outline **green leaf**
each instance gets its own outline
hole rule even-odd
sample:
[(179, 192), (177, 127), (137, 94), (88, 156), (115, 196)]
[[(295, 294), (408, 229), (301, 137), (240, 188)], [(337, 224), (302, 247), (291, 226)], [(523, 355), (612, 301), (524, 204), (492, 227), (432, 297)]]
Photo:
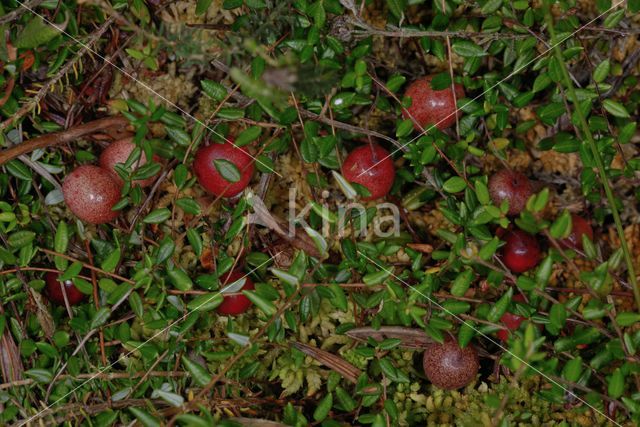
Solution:
[(238, 134), (235, 140), (235, 146), (241, 147), (246, 145), (254, 141), (259, 138), (262, 132), (262, 128), (258, 126), (251, 126)]
[(186, 198), (181, 198), (176, 200), (176, 205), (182, 209), (185, 213), (193, 215), (199, 215), (201, 212), (201, 207), (199, 203), (193, 199), (188, 197), (184, 197)]
[(239, 182), (241, 178), (241, 174), (237, 166), (233, 163), (225, 159), (214, 159), (213, 162), (217, 170), (224, 179), (231, 183)]
[(128, 409), (144, 427), (161, 427), (160, 421), (143, 410), (135, 407), (130, 407)]
[(513, 295), (513, 288), (509, 287), (508, 291), (501, 296), (498, 301), (494, 303), (489, 312), (487, 316), (487, 320), (494, 323), (499, 321), (500, 319), (506, 312)]
[(577, 382), (579, 379), (582, 372), (582, 358), (579, 356), (568, 361), (563, 369), (562, 375), (567, 381), (572, 382)]
[(176, 288), (181, 291), (187, 291), (193, 288), (193, 283), (191, 279), (187, 273), (181, 269), (176, 268), (168, 271), (167, 273), (170, 279)]
[(90, 323), (90, 329), (95, 329), (103, 325), (109, 317), (111, 313), (111, 310), (107, 307), (102, 307), (95, 313)]
[(314, 420), (318, 422), (323, 421), (328, 415), (333, 405), (333, 393), (329, 393), (318, 402), (315, 410), (313, 414)]
[(619, 326), (623, 327), (627, 327), (632, 325), (635, 323), (640, 321), (640, 314), (632, 312), (619, 312), (616, 317), (616, 322)]
[(460, 177), (450, 177), (443, 185), (443, 188), (446, 192), (451, 193), (456, 193), (461, 191), (465, 189), (467, 185), (465, 181)]
[(622, 118), (626, 118), (630, 117), (629, 113), (623, 105), (616, 101), (609, 99), (605, 99), (603, 102), (603, 106), (607, 112), (611, 114), (616, 117)]
[(14, 46), (19, 49), (32, 49), (48, 42), (61, 33), (61, 31), (48, 23), (44, 22), (42, 18), (36, 16), (31, 19), (24, 28), (23, 28), (15, 39)]
[(49, 371), (45, 369), (39, 369), (31, 369), (24, 372), (25, 375), (35, 380), (36, 382), (45, 384), (51, 382), (53, 378), (53, 374)]
[(193, 299), (187, 304), (187, 308), (191, 311), (198, 312), (204, 312), (213, 310), (217, 307), (222, 303), (224, 299), (223, 295), (219, 293), (211, 293), (199, 295)]
[(223, 101), (227, 95), (227, 89), (221, 84), (211, 80), (205, 79), (200, 82), (203, 90), (207, 96), (217, 101)]
[(561, 215), (554, 221), (549, 230), (552, 237), (556, 239), (561, 239), (565, 238), (570, 234), (572, 226), (571, 214), (565, 209)]
[(504, 0), (487, 0), (481, 8), (481, 13), (484, 15), (490, 15), (497, 11), (502, 5), (503, 1)]
[(144, 223), (154, 224), (161, 223), (170, 218), (172, 212), (167, 208), (161, 208), (154, 210), (145, 216), (143, 220)]
[(611, 67), (609, 59), (606, 59), (600, 63), (594, 70), (593, 74), (593, 78), (594, 82), (599, 83), (603, 81), (608, 77)]
[(22, 231), (18, 231), (10, 235), (7, 240), (10, 247), (17, 249), (22, 248), (30, 244), (36, 237), (36, 233), (29, 231), (24, 230)]
[(197, 385), (203, 387), (207, 385), (211, 381), (211, 377), (212, 378), (207, 369), (198, 363), (191, 360), (187, 356), (183, 355), (181, 359), (182, 363), (185, 368), (190, 374)]
[(121, 252), (119, 248), (116, 248), (107, 256), (101, 264), (102, 269), (108, 272), (113, 272), (117, 266), (120, 260), (121, 256)]
[(458, 297), (462, 297), (466, 292), (469, 288), (474, 276), (473, 270), (468, 269), (458, 274), (451, 287), (451, 294)]
[(461, 56), (466, 58), (473, 57), (482, 57), (488, 54), (482, 48), (473, 42), (466, 40), (459, 40), (452, 45), (452, 50), (457, 54)]
[(182, 129), (166, 126), (165, 129), (169, 137), (179, 145), (184, 146), (189, 146), (191, 142), (191, 136), (186, 132)]
[(67, 224), (62, 220), (58, 225), (55, 236), (54, 243), (54, 250), (59, 253), (65, 254), (68, 246), (69, 240), (69, 233)]
[(202, 239), (197, 229), (192, 229), (192, 228), (187, 230), (187, 238), (194, 251), (197, 256), (201, 256), (203, 248), (203, 244)]
[(202, 15), (207, 11), (210, 6), (212, 2), (212, 0), (197, 0), (195, 13), (197, 14), (195, 15)]
[(619, 398), (623, 394), (624, 390), (624, 377), (622, 372), (620, 368), (616, 368), (612, 375), (608, 379), (608, 395), (615, 399)]
[(407, 5), (405, 0), (387, 0), (387, 4), (389, 9), (394, 16), (399, 19), (401, 18)]
[(272, 316), (276, 314), (277, 310), (274, 304), (270, 301), (262, 297), (256, 293), (251, 291), (245, 290), (241, 292), (267, 316)]

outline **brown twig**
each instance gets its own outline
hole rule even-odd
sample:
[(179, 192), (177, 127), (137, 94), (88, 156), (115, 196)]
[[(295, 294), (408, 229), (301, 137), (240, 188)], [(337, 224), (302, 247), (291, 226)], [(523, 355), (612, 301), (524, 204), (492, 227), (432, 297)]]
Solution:
[(110, 128), (118, 127), (122, 128), (128, 125), (128, 120), (122, 116), (110, 116), (79, 125), (64, 131), (43, 135), (31, 139), (7, 149), (0, 151), (0, 166), (17, 157), (31, 152), (35, 150), (59, 145), (74, 141), (91, 134)]

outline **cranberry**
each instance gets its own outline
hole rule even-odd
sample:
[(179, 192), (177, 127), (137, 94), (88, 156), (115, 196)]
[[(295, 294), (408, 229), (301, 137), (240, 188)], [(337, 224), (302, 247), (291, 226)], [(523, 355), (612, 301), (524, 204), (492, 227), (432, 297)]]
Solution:
[(99, 224), (111, 221), (117, 217), (120, 212), (111, 209), (119, 200), (121, 186), (116, 182), (111, 173), (99, 167), (90, 165), (85, 165), (77, 168), (66, 176), (62, 188), (64, 199), (68, 207), (77, 217), (86, 222), (94, 224)]
[(476, 349), (470, 344), (464, 348), (460, 348), (457, 342), (448, 337), (443, 344), (434, 342), (427, 345), (424, 352), (423, 361), (423, 368), (426, 376), (434, 385), (442, 389), (453, 390), (464, 387), (474, 380), (479, 370), (479, 362)]
[(504, 263), (512, 272), (519, 273), (525, 272), (535, 267), (539, 262), (541, 258), (541, 251), (538, 243), (535, 237), (521, 230), (512, 230), (505, 235), (503, 239), (506, 243), (502, 249), (502, 258)]
[[(225, 295), (222, 303), (217, 308), (217, 312), (222, 315), (238, 315), (247, 311), (252, 303), (247, 297), (238, 291), (231, 295)], [(251, 279), (239, 269), (221, 276), (220, 280), (222, 289), (227, 286), (239, 280), (244, 278), (245, 282), (241, 290), (253, 290), (255, 287)]]
[[(232, 141), (220, 144), (214, 143), (200, 148), (196, 154), (193, 164), (194, 171), (200, 185), (210, 192), (217, 196), (228, 197), (232, 197), (243, 191), (248, 185), (252, 177), (254, 170), (253, 159), (244, 147), (236, 147)], [(231, 182), (226, 180), (220, 173), (214, 162), (219, 159), (228, 161), (236, 166), (241, 176), (237, 182)]]
[(575, 214), (571, 214), (572, 224), (572, 228), (570, 234), (565, 238), (557, 242), (564, 248), (582, 250), (583, 246), (582, 240), (582, 236), (585, 235), (591, 240), (593, 240), (593, 230), (589, 222), (583, 218)]
[[(503, 341), (507, 341), (511, 331), (517, 330), (521, 324), (525, 319), (524, 317), (514, 314), (510, 312), (506, 312), (500, 319), (501, 323), (505, 325), (507, 329), (500, 329), (497, 333), (498, 338)], [(512, 301), (519, 302), (525, 302), (525, 297), (521, 294), (516, 294), (512, 299)]]
[(491, 198), (495, 204), (499, 206), (504, 200), (508, 201), (509, 206), (508, 215), (518, 215), (524, 209), (529, 198), (533, 193), (533, 187), (529, 179), (521, 173), (506, 169), (494, 173), (489, 180), (489, 190)]
[(63, 285), (65, 290), (69, 304), (73, 306), (79, 303), (84, 299), (84, 295), (76, 288), (71, 280), (67, 280), (63, 283), (58, 280), (60, 274), (52, 272), (47, 272), (45, 276), (46, 286), (45, 291), (50, 301), (59, 305), (65, 305), (64, 296), (62, 290)]
[(392, 160), (388, 151), (376, 144), (371, 145), (367, 144), (356, 148), (350, 152), (344, 161), (342, 167), (344, 176), (347, 180), (365, 186), (371, 195), (362, 199), (364, 200), (373, 200), (384, 196), (391, 190), (395, 176), (395, 169)]
[(442, 130), (451, 126), (456, 123), (457, 110), (456, 101), (464, 97), (465, 95), (463, 87), (459, 84), (455, 84), (455, 100), (451, 86), (441, 90), (432, 90), (431, 83), (433, 76), (425, 76), (413, 82), (406, 90), (405, 96), (411, 98), (411, 106), (403, 110), (403, 115), (405, 119), (413, 118), (415, 130), (428, 129), (428, 125), (435, 125), (438, 129)]
[[(136, 146), (132, 141), (132, 138), (125, 138), (111, 143), (102, 153), (99, 159), (99, 165), (104, 169), (113, 173), (114, 179), (122, 185), (123, 181), (114, 169), (117, 163), (125, 163), (129, 156)], [(136, 180), (134, 183), (144, 188), (150, 185), (155, 181), (155, 177), (150, 177), (143, 180)], [(134, 163), (133, 167), (139, 167), (147, 163), (147, 159), (145, 153), (143, 152), (139, 160)]]

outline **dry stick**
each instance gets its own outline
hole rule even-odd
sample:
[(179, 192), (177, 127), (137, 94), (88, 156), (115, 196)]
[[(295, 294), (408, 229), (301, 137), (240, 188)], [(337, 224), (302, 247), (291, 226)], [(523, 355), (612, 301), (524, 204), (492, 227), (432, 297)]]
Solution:
[(128, 125), (128, 120), (122, 116), (110, 116), (79, 125), (64, 131), (43, 135), (31, 139), (7, 149), (0, 151), (0, 166), (11, 160), (22, 155), (29, 153), (35, 150), (64, 144), (81, 138), (84, 136), (95, 133), (102, 130), (115, 127), (122, 128)]
[[(40, 101), (44, 98), (49, 91), (68, 71), (72, 69), (75, 65), (86, 53), (90, 51), (91, 47), (96, 41), (100, 39), (114, 21), (114, 17), (109, 17), (90, 37), (84, 45), (78, 52), (75, 57), (68, 62), (60, 69), (56, 75), (44, 84), (33, 98), (32, 98), (8, 119), (0, 124), (0, 131), (1, 131), (12, 125), (18, 120), (30, 112), (34, 108), (39, 105)], [(0, 158), (0, 165), (7, 161)], [(29, 10), (29, 7), (22, 6), (22, 9)]]
[(114, 273), (111, 273), (87, 263), (85, 263), (73, 257), (60, 253), (44, 248), (40, 248), (40, 252), (41, 251), (49, 255), (52, 255), (62, 257), (74, 262), (81, 262), (85, 268), (111, 277), (130, 284), (135, 284), (134, 281)]

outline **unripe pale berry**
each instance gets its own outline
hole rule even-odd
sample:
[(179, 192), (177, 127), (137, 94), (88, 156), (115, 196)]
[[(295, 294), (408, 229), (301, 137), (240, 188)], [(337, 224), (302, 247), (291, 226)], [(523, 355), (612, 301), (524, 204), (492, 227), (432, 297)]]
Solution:
[(113, 211), (112, 207), (119, 201), (121, 186), (116, 182), (111, 173), (99, 167), (90, 165), (85, 165), (77, 168), (66, 176), (62, 188), (65, 202), (69, 208), (79, 219), (92, 224), (99, 224), (112, 221), (119, 215), (119, 211)]

